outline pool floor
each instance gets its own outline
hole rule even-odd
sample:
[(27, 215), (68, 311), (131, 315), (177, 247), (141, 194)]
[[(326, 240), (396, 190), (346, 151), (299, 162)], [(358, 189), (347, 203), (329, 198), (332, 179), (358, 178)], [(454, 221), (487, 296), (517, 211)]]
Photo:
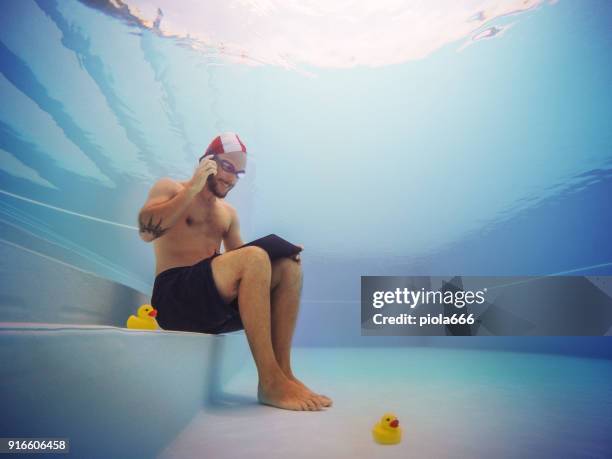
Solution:
[[(334, 398), (334, 406), (323, 412), (294, 412), (263, 406), (255, 403), (256, 373), (254, 365), (248, 365), (236, 375), (212, 406), (202, 410), (161, 454), (159, 458), (230, 457), (306, 458), (315, 456), (341, 458), (404, 457), (451, 458), (577, 457), (610, 458), (612, 453), (612, 361), (537, 354), (419, 348), (297, 348), (293, 352), (294, 371), (309, 387)], [(399, 445), (383, 446), (374, 442), (369, 431), (387, 410), (396, 413), (403, 431), (403, 440)]]

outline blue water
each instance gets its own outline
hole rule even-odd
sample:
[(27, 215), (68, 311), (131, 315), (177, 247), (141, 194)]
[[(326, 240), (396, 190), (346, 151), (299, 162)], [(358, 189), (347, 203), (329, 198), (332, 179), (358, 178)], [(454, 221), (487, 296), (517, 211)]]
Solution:
[[(202, 452), (255, 454), (277, 442), (271, 457), (310, 455), (315, 443), (324, 456), (513, 457), (610, 457), (611, 337), (360, 337), (360, 275), (612, 275), (612, 84), (612, 3), (605, 0), (435, 1), (401, 5), (394, 2), (301, 2), (227, 1), (192, 2), (128, 0), (120, 9), (105, 1), (6, 0), (0, 6), (0, 244), (63, 266), (67, 265), (150, 294), (154, 276), (153, 246), (139, 239), (135, 220), (150, 187), (160, 177), (188, 180), (204, 148), (219, 131), (237, 131), (249, 149), (247, 174), (227, 198), (238, 209), (244, 241), (274, 232), (305, 247), (303, 302), (295, 338), (294, 367), (309, 385), (334, 397), (335, 407), (323, 413), (292, 413), (256, 405), (254, 367), (246, 366), (227, 388), (237, 396), (237, 405), (199, 413), (167, 446), (161, 457), (193, 457)], [(404, 442), (396, 449), (381, 449), (370, 440), (372, 423), (387, 410), (397, 411), (405, 431)], [(74, 411), (82, 404), (62, 386), (49, 385), (53, 407), (68, 396)], [(112, 379), (116, 374), (93, 361), (94, 373)], [(7, 257), (0, 261), (4, 273), (19, 264)], [(0, 290), (0, 321), (8, 297)], [(12, 391), (30, 399), (28, 385)], [(175, 416), (189, 411), (175, 404)], [(303, 432), (319, 432), (315, 442)]]
[[(612, 186), (612, 52), (612, 6), (606, 1), (531, 2), (526, 11), (494, 15), (475, 11), (440, 30), (446, 41), (422, 43), (423, 52), (404, 53), (405, 44), (372, 51), (365, 45), (346, 54), (334, 49), (335, 40), (315, 49), (276, 50), (274, 39), (259, 45), (254, 35), (228, 33), (227, 41), (240, 39), (249, 60), (231, 60), (222, 46), (203, 45), (192, 35), (185, 6), (168, 4), (157, 28), (105, 3), (38, 1), (3, 1), (0, 23), (0, 241), (150, 293), (154, 271), (153, 249), (138, 238), (135, 218), (153, 181), (163, 176), (188, 180), (203, 149), (220, 130), (238, 131), (249, 150), (248, 173), (228, 198), (239, 211), (245, 241), (273, 232), (304, 245), (305, 301), (354, 301), (360, 275), (384, 274), (481, 275), (612, 274), (610, 193)], [(381, 41), (402, 43), (402, 34), (389, 38), (376, 20), (371, 31)], [(218, 2), (210, 5), (230, 26), (233, 13)], [(187, 24), (180, 34), (165, 33), (164, 25), (175, 27), (182, 18)], [(248, 21), (276, 13), (264, 9)], [(284, 51), (282, 62), (269, 56)]]

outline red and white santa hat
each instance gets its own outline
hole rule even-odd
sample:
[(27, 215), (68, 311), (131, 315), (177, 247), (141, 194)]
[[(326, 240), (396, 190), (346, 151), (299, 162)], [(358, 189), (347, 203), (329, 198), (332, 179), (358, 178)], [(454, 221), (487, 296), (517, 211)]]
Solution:
[(246, 154), (246, 148), (236, 133), (230, 132), (225, 132), (214, 138), (207, 148), (203, 156), (216, 155), (234, 152), (242, 152)]

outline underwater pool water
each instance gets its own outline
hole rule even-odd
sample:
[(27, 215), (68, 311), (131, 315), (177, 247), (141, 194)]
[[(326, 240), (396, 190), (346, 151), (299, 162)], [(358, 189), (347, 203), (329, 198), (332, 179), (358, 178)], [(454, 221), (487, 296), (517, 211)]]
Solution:
[[(356, 2), (351, 12), (312, 1), (299, 12), (289, 5), (267, 8), (265, 2), (215, 2), (205, 5), (157, 2), (162, 11), (145, 2), (126, 2), (130, 8), (115, 8), (111, 2), (52, 2), (27, 0), (4, 2), (0, 31), (0, 154), (0, 223), (2, 240), (147, 292), (153, 278), (153, 249), (138, 238), (135, 218), (153, 182), (163, 176), (188, 180), (204, 147), (220, 130), (238, 131), (249, 149), (248, 173), (227, 199), (239, 210), (245, 241), (273, 232), (302, 244), (309, 283), (304, 294), (312, 299), (316, 299), (317, 267), (329, 262), (370, 272), (393, 265), (405, 275), (421, 270), (430, 274), (541, 275), (569, 271), (611, 273), (612, 247), (608, 239), (612, 149), (610, 136), (612, 60), (609, 50), (612, 9), (607, 2), (438, 2), (392, 10)], [(274, 39), (274, 33), (285, 33), (286, 41)]]
[[(168, 417), (155, 419), (155, 429), (163, 429), (165, 420), (175, 431), (152, 430), (152, 450), (171, 439), (159, 455), (164, 458), (213, 456), (321, 457), (611, 457), (612, 351), (608, 337), (431, 337), (361, 337), (359, 306), (360, 275), (488, 276), (611, 275), (612, 115), (612, 3), (605, 1), (484, 0), (413, 2), (281, 2), (232, 0), (203, 2), (159, 0), (93, 1), (9, 0), (0, 4), (0, 234), (1, 266), (0, 323), (20, 315), (37, 323), (36, 308), (8, 288), (23, 284), (46, 301), (56, 297), (62, 317), (94, 318), (100, 326), (104, 317), (122, 318), (134, 290), (96, 300), (97, 310), (88, 309), (87, 292), (111, 291), (116, 282), (150, 296), (154, 278), (154, 252), (138, 237), (137, 215), (153, 182), (162, 177), (188, 181), (205, 147), (218, 132), (236, 131), (248, 147), (247, 173), (227, 199), (238, 211), (245, 242), (272, 233), (304, 246), (302, 308), (294, 341), (296, 373), (309, 385), (335, 398), (335, 407), (323, 413), (294, 413), (257, 405), (255, 398), (255, 372), (251, 363), (229, 382), (222, 397), (193, 417), (194, 404), (208, 388), (193, 387), (203, 368), (186, 365), (170, 375), (167, 363), (152, 360), (133, 373), (130, 358), (106, 367), (82, 358), (89, 373), (113, 382), (98, 391), (89, 386), (106, 416), (81, 425), (114, 425), (119, 443), (134, 447), (126, 408), (133, 399), (128, 391), (106, 403), (108, 387), (125, 387), (149, 374), (158, 378), (156, 388), (183, 375), (187, 389), (135, 415), (166, 410)], [(49, 362), (59, 362), (73, 372), (73, 342), (36, 332), (26, 341), (12, 340), (11, 332), (3, 334), (24, 356), (33, 350), (21, 343), (37, 343), (49, 379), (50, 407), (70, 403), (63, 422), (81, 428), (72, 415), (91, 402), (73, 397), (58, 380), (79, 387), (79, 372), (57, 375)], [(141, 340), (118, 341), (124, 330), (113, 330), (95, 340), (83, 332), (72, 337), (106, 358), (139, 356)], [(395, 411), (405, 432), (402, 444), (385, 448), (373, 443), (370, 429), (385, 411)], [(40, 369), (27, 368), (24, 358), (7, 377), (26, 382), (10, 392), (29, 401)], [(172, 335), (172, 343), (195, 360), (198, 340)], [(58, 281), (61, 294), (34, 278), (34, 268)], [(21, 413), (14, 426), (33, 425), (34, 413)], [(164, 334), (148, 341), (169, 353)], [(41, 335), (61, 352), (48, 356)]]

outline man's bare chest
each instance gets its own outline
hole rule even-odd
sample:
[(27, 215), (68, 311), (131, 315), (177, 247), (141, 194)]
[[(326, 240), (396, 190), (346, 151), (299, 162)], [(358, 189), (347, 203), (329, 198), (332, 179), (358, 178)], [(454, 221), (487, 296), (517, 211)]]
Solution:
[(218, 207), (209, 209), (193, 208), (188, 209), (184, 215), (181, 224), (183, 230), (188, 232), (200, 234), (212, 237), (221, 237), (228, 231), (231, 221), (229, 213), (225, 209)]

